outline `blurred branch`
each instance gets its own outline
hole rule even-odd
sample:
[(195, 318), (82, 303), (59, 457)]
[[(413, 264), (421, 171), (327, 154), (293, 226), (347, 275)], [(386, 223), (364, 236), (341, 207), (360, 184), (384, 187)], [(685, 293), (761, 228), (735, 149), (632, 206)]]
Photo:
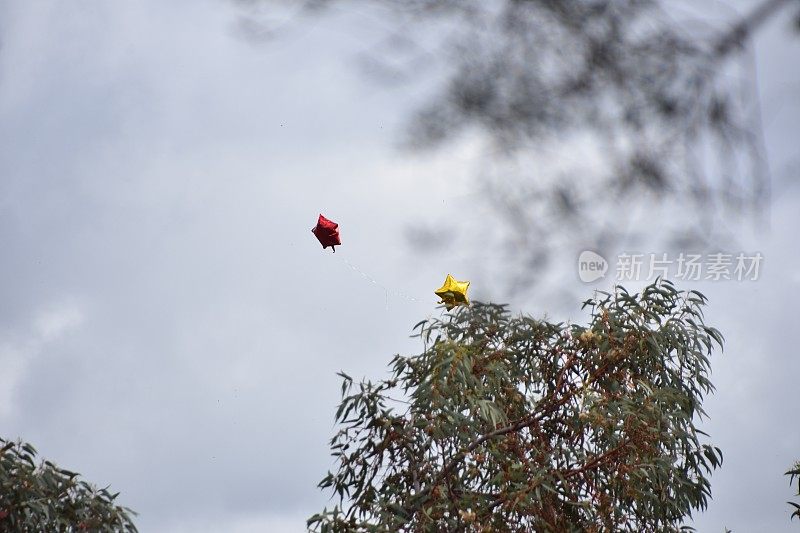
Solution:
[[(437, 82), (428, 100), (413, 113), (407, 130), (405, 147), (420, 151), (438, 150), (447, 143), (465, 141), (491, 165), (478, 165), (478, 196), (495, 210), (492, 233), (480, 248), (491, 247), (504, 277), (515, 280), (513, 289), (533, 285), (553, 254), (568, 254), (571, 264), (578, 248), (602, 250), (646, 237), (651, 247), (729, 245), (737, 226), (755, 218), (768, 201), (770, 177), (764, 148), (754, 64), (731, 60), (764, 25), (795, 0), (764, 0), (728, 26), (705, 19), (694, 25), (671, 18), (671, 5), (663, 0), (380, 0), (358, 3), (343, 0), (320, 0), (315, 6), (381, 6), (374, 14), (400, 30), (403, 40), (386, 40), (373, 48), (377, 64), (384, 62), (389, 83), (429, 74)], [(435, 233), (408, 232), (416, 242), (437, 242)], [(425, 53), (407, 60), (415, 41)], [(460, 231), (474, 236), (481, 229), (461, 225)]]
[(716, 49), (718, 56), (726, 56), (732, 49), (741, 47), (743, 42), (750, 38), (754, 32), (782, 8), (797, 0), (765, 0), (755, 8), (747, 15), (741, 18), (737, 24), (725, 35), (719, 40)]

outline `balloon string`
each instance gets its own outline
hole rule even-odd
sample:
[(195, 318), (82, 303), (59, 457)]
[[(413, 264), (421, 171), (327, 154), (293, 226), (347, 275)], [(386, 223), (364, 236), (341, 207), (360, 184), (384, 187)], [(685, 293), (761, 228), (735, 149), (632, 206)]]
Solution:
[(390, 289), (383, 285), (345, 258), (337, 256), (339, 258), (352, 270), (369, 282), (384, 291), (386, 307), (387, 312), (389, 309), (389, 296), (397, 297), (414, 302), (421, 302), (422, 300), (406, 294), (400, 291)]

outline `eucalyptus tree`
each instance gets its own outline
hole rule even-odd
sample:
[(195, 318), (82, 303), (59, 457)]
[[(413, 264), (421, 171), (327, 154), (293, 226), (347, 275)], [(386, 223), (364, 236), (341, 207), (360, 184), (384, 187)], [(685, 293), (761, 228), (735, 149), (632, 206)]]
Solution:
[(420, 322), (415, 329), (424, 346), (420, 355), (393, 357), (388, 379), (357, 382), (342, 372), (342, 401), (335, 413), (339, 428), (329, 444), (337, 465), (319, 484), (333, 493), (338, 502), (307, 520), (310, 530), (322, 532), (467, 531), (597, 531), (678, 531), (693, 511), (705, 508), (710, 494), (709, 474), (722, 463), (722, 451), (711, 445), (696, 424), (703, 415), (703, 398), (712, 392), (709, 355), (722, 345), (722, 335), (703, 321), (704, 296), (696, 291), (682, 292), (666, 280), (631, 295), (622, 287), (583, 302), (590, 316), (587, 325), (555, 323), (509, 312), (506, 306), (478, 302), (441, 317)]
[[(794, 464), (794, 468), (786, 473), (786, 475), (790, 476), (790, 484), (795, 482), (797, 479), (797, 496), (800, 496), (800, 461)], [(800, 503), (788, 502), (791, 507), (792, 505), (793, 511), (791, 517), (792, 519), (796, 518), (800, 519)]]
[(132, 518), (134, 514), (130, 509), (116, 505), (115, 501), (119, 493), (111, 493), (107, 488), (99, 488), (82, 479), (78, 473), (61, 468), (48, 460), (37, 462), (37, 452), (33, 446), (27, 443), (0, 439), (0, 531), (27, 533), (51, 532), (68, 533), (83, 531), (133, 533), (137, 531)]

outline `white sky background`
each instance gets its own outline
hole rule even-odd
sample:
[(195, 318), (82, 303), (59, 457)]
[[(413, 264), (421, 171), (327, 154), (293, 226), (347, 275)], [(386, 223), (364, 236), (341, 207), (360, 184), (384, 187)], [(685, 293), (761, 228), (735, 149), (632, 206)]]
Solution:
[[(401, 123), (418, 90), (377, 86), (361, 77), (351, 60), (371, 42), (345, 21), (319, 22), (257, 47), (235, 35), (236, 7), (220, 0), (172, 2), (0, 2), (0, 435), (32, 441), (42, 455), (122, 492), (120, 502), (138, 511), (141, 531), (304, 531), (304, 519), (326, 504), (315, 486), (331, 465), (327, 447), (339, 391), (336, 371), (380, 377), (393, 353), (415, 353), (420, 346), (408, 337), (412, 324), (436, 312), (432, 292), (449, 272), (472, 281), (471, 295), (492, 300), (493, 281), (472, 275), (481, 267), (439, 253), (416, 258), (402, 239), (407, 221), (430, 213), (477, 216), (460, 210), (470, 168), (468, 155), (447, 153), (426, 160), (393, 151)], [(800, 367), (796, 353), (793, 300), (800, 294), (800, 253), (796, 244), (798, 191), (784, 182), (787, 167), (798, 164), (800, 39), (787, 34), (784, 17), (761, 33), (756, 44), (769, 155), (777, 180), (771, 232), (742, 245), (765, 254), (763, 277), (757, 282), (707, 284), (701, 288), (711, 299), (709, 320), (727, 336), (727, 352), (714, 363), (717, 394), (708, 404), (712, 441), (724, 449), (725, 465), (711, 478), (715, 501), (698, 522), (699, 531), (790, 531), (788, 478), (782, 475), (800, 455), (800, 437), (794, 403)], [(321, 248), (309, 231), (320, 211), (341, 224), (344, 244), (335, 255)], [(347, 261), (407, 298), (391, 296), (350, 269)], [(547, 302), (530, 300), (525, 309), (540, 316), (548, 309)]]

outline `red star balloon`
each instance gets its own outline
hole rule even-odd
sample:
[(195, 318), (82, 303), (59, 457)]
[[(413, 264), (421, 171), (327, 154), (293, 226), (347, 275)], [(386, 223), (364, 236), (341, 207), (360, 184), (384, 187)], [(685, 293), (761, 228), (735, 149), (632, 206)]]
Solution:
[(325, 249), (330, 245), (335, 253), (335, 245), (341, 245), (341, 242), (338, 228), (338, 224), (326, 218), (320, 213), (317, 225), (311, 230)]

